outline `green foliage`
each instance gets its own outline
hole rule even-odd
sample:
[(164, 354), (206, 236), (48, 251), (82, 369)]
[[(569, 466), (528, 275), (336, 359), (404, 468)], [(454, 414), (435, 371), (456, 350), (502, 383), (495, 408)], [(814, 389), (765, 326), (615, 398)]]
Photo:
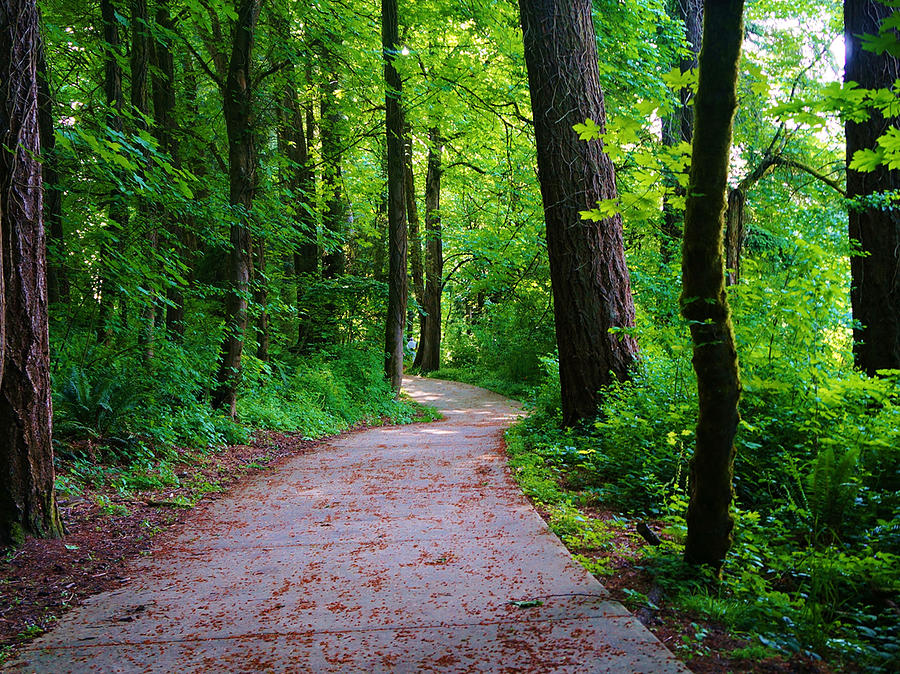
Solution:
[(56, 431), (61, 437), (81, 435), (110, 444), (128, 445), (126, 417), (141, 403), (141, 394), (110, 373), (102, 373), (92, 382), (85, 371), (73, 366), (64, 379), (55, 402), (57, 416)]
[(324, 353), (295, 365), (273, 363), (269, 365), (258, 363), (257, 382), (245, 381), (246, 391), (239, 399), (240, 419), (251, 427), (288, 431), (300, 430), (311, 438), (334, 434), (359, 423), (378, 423), (383, 419), (393, 423), (409, 423), (418, 410), (408, 402), (394, 400), (388, 381), (383, 377), (380, 360), (375, 352), (348, 347)]

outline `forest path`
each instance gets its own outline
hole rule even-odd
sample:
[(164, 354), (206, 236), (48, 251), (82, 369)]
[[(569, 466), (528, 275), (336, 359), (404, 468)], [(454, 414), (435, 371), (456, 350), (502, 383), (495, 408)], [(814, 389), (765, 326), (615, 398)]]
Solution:
[(15, 671), (60, 672), (424, 672), (675, 672), (688, 671), (652, 635), (575, 562), (523, 496), (509, 475), (502, 443), (503, 433), (519, 412), (517, 404), (482, 389), (456, 383), (407, 376), (405, 388), (415, 399), (439, 408), (446, 417), (440, 422), (374, 429), (337, 438), (309, 454), (293, 457), (271, 472), (254, 477), (228, 495), (197, 508), (181, 532), (162, 542), (157, 551), (128, 570), (133, 580), (119, 590), (97, 595), (66, 614), (57, 627), (34, 642), (11, 667)]

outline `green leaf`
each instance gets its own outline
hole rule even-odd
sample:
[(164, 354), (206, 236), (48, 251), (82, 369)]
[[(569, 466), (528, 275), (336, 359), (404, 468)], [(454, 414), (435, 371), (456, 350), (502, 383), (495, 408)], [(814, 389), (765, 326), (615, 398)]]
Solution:
[(855, 152), (849, 166), (850, 169), (861, 172), (870, 172), (876, 170), (882, 163), (884, 155), (883, 151), (877, 151), (870, 149), (863, 149)]
[(585, 141), (595, 140), (600, 138), (602, 134), (602, 130), (592, 119), (586, 119), (584, 124), (576, 124), (572, 127), (579, 135), (579, 139)]

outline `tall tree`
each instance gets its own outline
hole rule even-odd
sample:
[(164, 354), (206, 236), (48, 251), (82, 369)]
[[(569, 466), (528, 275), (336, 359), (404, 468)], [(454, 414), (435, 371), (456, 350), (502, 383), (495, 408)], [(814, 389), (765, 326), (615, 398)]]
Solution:
[[(851, 257), (851, 300), (853, 316), (858, 325), (854, 329), (854, 357), (857, 366), (872, 377), (881, 369), (900, 369), (900, 208), (864, 201), (865, 197), (894, 191), (900, 188), (900, 172), (881, 165), (869, 173), (847, 169), (847, 193), (850, 198), (861, 198), (859, 203), (849, 209), (849, 236), (860, 251)], [(881, 23), (895, 11), (884, 4), (873, 0), (844, 0), (845, 79), (867, 89), (891, 89), (900, 76), (900, 60), (885, 51), (880, 54), (862, 49), (862, 36), (878, 34)], [(858, 150), (875, 148), (878, 138), (890, 129), (898, 129), (897, 117), (886, 118), (874, 109), (866, 121), (847, 121), (845, 127), (848, 164)]]
[(624, 253), (621, 217), (616, 215), (598, 222), (583, 220), (580, 213), (595, 208), (598, 201), (616, 198), (615, 171), (600, 142), (582, 142), (572, 127), (589, 119), (602, 129), (605, 125), (605, 106), (599, 82), (596, 42), (589, 0), (559, 3), (548, 0), (519, 0), (537, 146), (538, 170), (545, 216), (560, 370), (563, 420), (567, 426), (596, 415), (600, 389), (616, 379), (625, 379), (638, 351), (635, 339), (626, 333), (614, 334), (613, 330), (633, 327), (634, 310)]
[(233, 417), (236, 413), (236, 392), (247, 325), (248, 295), (252, 270), (252, 243), (248, 220), (251, 211), (256, 183), (257, 162), (252, 115), (252, 98), (251, 75), (252, 53), (261, 0), (241, 0), (235, 23), (231, 54), (223, 94), (223, 106), (229, 149), (229, 201), (233, 208), (232, 223), (230, 227), (230, 287), (226, 303), (226, 332), (221, 354), (216, 388), (213, 394), (213, 407), (228, 410)]
[(425, 284), (423, 306), (424, 311), (422, 331), (416, 357), (415, 365), (424, 373), (435, 371), (440, 367), (441, 323), (441, 298), (443, 286), (443, 248), (440, 203), (441, 180), (443, 172), (441, 160), (443, 141), (437, 128), (432, 128), (429, 132), (429, 149), (427, 163), (425, 201)]
[(0, 540), (0, 544), (21, 543), (24, 535), (56, 536), (63, 535), (54, 495), (53, 450), (51, 440), (52, 425), (45, 245), (45, 237), (42, 220), (42, 188), (38, 110), (38, 80), (37, 67), (41, 41), (35, 0), (8, 0), (0, 4), (0, 104), (0, 286), (0, 357)]
[(690, 470), (690, 500), (687, 516), (688, 532), (684, 558), (690, 563), (707, 566), (720, 571), (732, 540), (733, 520), (731, 513), (734, 445), (741, 388), (734, 338), (725, 286), (723, 233), (728, 171), (734, 116), (737, 104), (737, 78), (743, 31), (743, 0), (720, 0), (706, 3), (702, 47), (699, 59), (699, 80), (695, 108), (694, 137), (683, 241), (681, 312), (689, 323), (693, 344), (693, 365), (697, 376), (699, 405), (695, 447)]
[(385, 371), (395, 392), (399, 394), (402, 383), (403, 365), (404, 330), (408, 288), (407, 275), (407, 238), (405, 214), (403, 144), (403, 116), (401, 104), (401, 94), (402, 80), (394, 65), (398, 50), (399, 34), (397, 0), (382, 0), (382, 45), (384, 64), (386, 111), (387, 160), (389, 252), (389, 289), (386, 328), (385, 349), (386, 356)]

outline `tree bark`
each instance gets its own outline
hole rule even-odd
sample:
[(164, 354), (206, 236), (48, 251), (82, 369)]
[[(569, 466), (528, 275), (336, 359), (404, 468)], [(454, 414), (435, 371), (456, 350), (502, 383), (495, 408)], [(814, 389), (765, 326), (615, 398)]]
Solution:
[(442, 171), (441, 158), (443, 141), (437, 128), (432, 128), (429, 133), (429, 151), (427, 163), (425, 202), (425, 214), (426, 276), (423, 305), (424, 311), (424, 321), (415, 363), (423, 374), (440, 369), (441, 322), (441, 302), (443, 277), (442, 228), (440, 209), (440, 194)]
[(236, 391), (240, 376), (241, 360), (247, 325), (248, 294), (252, 268), (252, 243), (248, 222), (256, 186), (256, 151), (254, 142), (251, 104), (252, 95), (250, 74), (252, 51), (261, 0), (241, 0), (234, 29), (233, 44), (223, 96), (223, 106), (229, 149), (229, 201), (233, 208), (233, 217), (230, 232), (231, 253), (230, 258), (230, 289), (226, 302), (225, 325), (225, 339), (222, 346), (216, 387), (212, 401), (214, 408), (227, 410), (233, 418), (236, 413)]
[[(897, 207), (859, 204), (849, 209), (849, 237), (860, 252), (851, 256), (851, 300), (853, 317), (858, 326), (854, 328), (854, 358), (857, 367), (871, 376), (884, 369), (900, 369), (900, 211)], [(880, 55), (861, 49), (861, 35), (878, 33), (880, 23), (894, 11), (881, 3), (870, 0), (844, 0), (845, 80), (855, 82), (865, 89), (891, 89), (900, 75), (900, 61), (886, 52)], [(862, 122), (847, 121), (845, 125), (847, 160), (848, 164), (857, 150), (875, 148), (879, 137), (890, 129), (899, 127), (897, 118), (885, 119), (880, 113), (873, 110), (869, 119)], [(850, 199), (898, 190), (900, 186), (900, 171), (880, 166), (870, 173), (847, 169), (847, 192)]]
[(3, 318), (0, 322), (0, 459), (0, 544), (22, 544), (25, 534), (53, 537), (63, 534), (54, 494), (51, 387), (50, 383), (45, 244), (42, 216), (41, 152), (38, 113), (38, 56), (41, 48), (38, 15), (35, 0), (9, 0), (0, 5), (0, 105), (0, 273), (0, 307)]
[(725, 287), (723, 251), (723, 234), (728, 170), (733, 120), (737, 100), (736, 89), (743, 28), (742, 18), (743, 0), (706, 2), (702, 49), (699, 59), (699, 81), (695, 109), (695, 127), (683, 242), (682, 276), (683, 280), (682, 312), (689, 324), (693, 343), (693, 364), (697, 375), (699, 411), (695, 448), (690, 471), (690, 502), (687, 514), (688, 530), (684, 559), (691, 564), (708, 566), (719, 572), (732, 541), (733, 519), (731, 515), (734, 438), (738, 422), (738, 406), (741, 389), (733, 331)]
[(388, 189), (388, 238), (389, 258), (388, 299), (385, 346), (385, 372), (397, 396), (402, 385), (403, 365), (404, 329), (408, 290), (407, 277), (407, 237), (405, 215), (403, 144), (403, 114), (401, 104), (402, 81), (393, 64), (398, 52), (399, 33), (397, 0), (382, 0), (382, 46), (383, 50), (386, 108), (386, 126)]
[(563, 420), (567, 426), (596, 415), (602, 387), (628, 377), (628, 371), (637, 354), (637, 343), (628, 333), (612, 334), (611, 329), (627, 329), (634, 325), (634, 309), (623, 246), (622, 224), (619, 215), (597, 222), (582, 220), (580, 212), (595, 208), (599, 200), (616, 198), (614, 169), (600, 142), (581, 142), (572, 127), (589, 119), (605, 128), (605, 108), (599, 81), (595, 33), (592, 22), (590, 0), (559, 3), (548, 0), (520, 0), (525, 50), (537, 145), (538, 167), (544, 207), (560, 368)]

